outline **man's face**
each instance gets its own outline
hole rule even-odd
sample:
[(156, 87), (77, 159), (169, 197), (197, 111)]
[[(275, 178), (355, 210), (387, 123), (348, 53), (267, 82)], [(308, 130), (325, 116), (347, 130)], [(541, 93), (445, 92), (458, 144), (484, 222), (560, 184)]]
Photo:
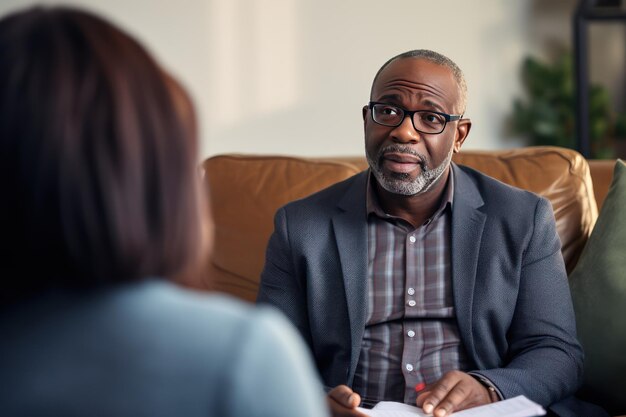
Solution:
[[(374, 122), (371, 116), (371, 110), (366, 107), (363, 111), (364, 121), (366, 155), (371, 169), (379, 184), (389, 192), (405, 195), (414, 195), (426, 192), (441, 178), (447, 178), (451, 158), (454, 150), (459, 150), (471, 126), (469, 119), (448, 122), (440, 134), (425, 134), (415, 130), (411, 118), (407, 116), (398, 127), (383, 126)], [(451, 114), (459, 114), (459, 87), (452, 73), (447, 67), (441, 66), (424, 59), (414, 58), (405, 58), (393, 61), (381, 72), (372, 89), (371, 101), (390, 104), (409, 110), (428, 110)]]

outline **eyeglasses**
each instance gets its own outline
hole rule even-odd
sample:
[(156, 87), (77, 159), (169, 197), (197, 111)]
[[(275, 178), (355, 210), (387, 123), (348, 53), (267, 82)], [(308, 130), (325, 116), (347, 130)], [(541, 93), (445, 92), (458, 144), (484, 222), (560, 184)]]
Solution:
[(392, 127), (396, 127), (402, 124), (404, 120), (407, 116), (411, 118), (414, 129), (419, 132), (427, 134), (437, 134), (442, 132), (445, 128), (448, 122), (461, 119), (464, 115), (452, 115), (440, 112), (425, 110), (410, 111), (403, 108), (385, 103), (375, 102), (369, 102), (368, 106), (371, 111), (373, 121), (381, 125)]

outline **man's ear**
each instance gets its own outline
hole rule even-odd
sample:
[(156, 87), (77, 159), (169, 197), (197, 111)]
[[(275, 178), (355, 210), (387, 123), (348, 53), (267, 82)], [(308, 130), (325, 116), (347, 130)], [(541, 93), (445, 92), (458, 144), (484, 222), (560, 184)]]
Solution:
[(458, 153), (460, 150), (469, 133), (472, 124), (470, 119), (462, 119), (457, 122), (456, 135), (454, 145), (454, 153)]
[(369, 109), (370, 108), (366, 105), (367, 106), (363, 106), (362, 110), (363, 122), (363, 126), (364, 132), (366, 131), (367, 117), (367, 113)]

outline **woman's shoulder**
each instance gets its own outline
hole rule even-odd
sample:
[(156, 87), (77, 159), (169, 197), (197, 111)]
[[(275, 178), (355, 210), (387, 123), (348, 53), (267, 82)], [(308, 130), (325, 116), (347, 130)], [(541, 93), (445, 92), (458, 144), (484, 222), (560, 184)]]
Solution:
[[(213, 350), (219, 343), (219, 355), (213, 355), (214, 360), (219, 357), (221, 381), (231, 389), (220, 394), (233, 415), (250, 415), (249, 404), (256, 404), (254, 415), (288, 416), (297, 415), (316, 417), (326, 416), (324, 393), (308, 349), (291, 323), (273, 307), (253, 305), (222, 294), (192, 291), (167, 284), (154, 287), (152, 291), (164, 293), (158, 297), (168, 298), (171, 307), (184, 311), (186, 316), (199, 315), (210, 322), (211, 330), (206, 333), (210, 337)], [(200, 323), (194, 331), (199, 331), (205, 326)], [(259, 401), (259, 392), (263, 392), (264, 401)]]
[[(48, 294), (0, 316), (0, 329), (11, 337), (0, 343), (0, 365), (6, 378), (11, 379), (17, 398), (30, 397), (33, 377), (51, 391), (62, 384), (78, 398), (91, 398), (82, 391), (94, 388), (79, 381), (92, 380), (94, 375), (99, 375), (98, 381), (118, 380), (117, 394), (122, 401), (150, 403), (155, 395), (154, 387), (166, 387), (173, 402), (184, 394), (188, 410), (222, 406), (225, 411), (214, 415), (245, 416), (324, 416), (323, 394), (306, 348), (291, 325), (278, 312), (266, 307), (258, 307), (221, 294), (189, 290), (161, 280), (147, 280), (142, 282), (81, 295), (64, 292)], [(264, 400), (259, 403), (258, 390), (267, 391)], [(127, 399), (127, 393), (136, 393)]]
[(112, 303), (112, 308), (125, 310), (130, 321), (129, 328), (137, 328), (137, 322), (146, 323), (159, 333), (167, 329), (170, 333), (180, 336), (180, 340), (192, 340), (196, 343), (206, 343), (214, 348), (221, 346), (238, 345), (243, 340), (265, 348), (270, 352), (279, 351), (294, 346), (299, 350), (303, 344), (300, 340), (294, 327), (278, 310), (270, 306), (258, 306), (221, 293), (193, 290), (160, 280), (153, 280), (138, 285), (132, 289), (125, 290), (118, 299)]
[(235, 324), (253, 321), (270, 322), (277, 320), (284, 324), (282, 317), (274, 308), (254, 305), (226, 294), (221, 293), (197, 290), (186, 288), (173, 283), (161, 280), (150, 280), (127, 292), (132, 297), (134, 291), (136, 298), (133, 303), (141, 303), (154, 306), (155, 309), (159, 309), (163, 315), (180, 314), (185, 314), (189, 320), (211, 318), (222, 325), (228, 323)]

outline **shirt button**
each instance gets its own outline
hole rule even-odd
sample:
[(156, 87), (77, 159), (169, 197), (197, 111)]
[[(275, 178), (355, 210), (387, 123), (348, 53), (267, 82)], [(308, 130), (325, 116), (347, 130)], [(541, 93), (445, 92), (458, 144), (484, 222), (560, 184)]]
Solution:
[(411, 243), (415, 243), (416, 241), (416, 240), (415, 236), (411, 236), (410, 235), (409, 240)]
[(409, 296), (410, 295), (414, 295), (415, 293), (415, 289), (413, 288), (408, 288), (407, 292)]
[(409, 300), (407, 304), (411, 307), (414, 307), (416, 305), (416, 301), (414, 300)]
[(411, 364), (406, 364), (406, 367), (405, 365), (406, 370), (410, 372), (413, 371), (414, 368), (413, 367)]
[(411, 338), (415, 336), (415, 332), (413, 330), (409, 330), (407, 333), (408, 336), (411, 337)]

